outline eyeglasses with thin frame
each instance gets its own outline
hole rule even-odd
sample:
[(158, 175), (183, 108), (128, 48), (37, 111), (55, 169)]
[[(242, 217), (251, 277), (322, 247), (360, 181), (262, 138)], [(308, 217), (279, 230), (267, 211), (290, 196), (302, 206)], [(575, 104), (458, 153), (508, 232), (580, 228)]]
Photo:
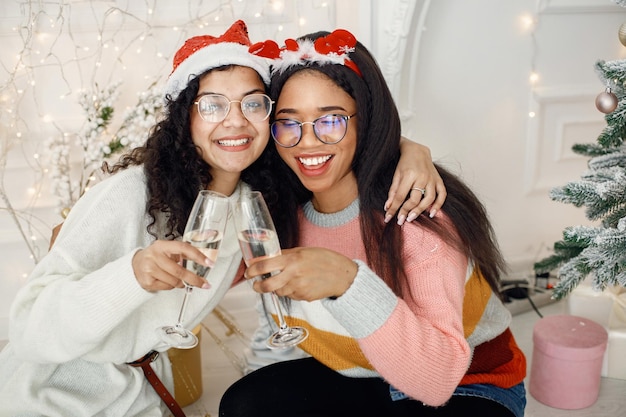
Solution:
[(269, 116), (272, 110), (273, 101), (265, 94), (256, 93), (246, 95), (240, 100), (230, 100), (226, 97), (220, 94), (208, 94), (201, 96), (198, 100), (194, 102), (202, 119), (207, 122), (214, 123), (222, 122), (229, 114), (231, 103), (239, 103), (242, 113), (247, 120), (254, 123), (266, 120)]
[(345, 136), (347, 132), (348, 120), (356, 116), (356, 113), (351, 115), (330, 114), (322, 116), (310, 122), (301, 122), (291, 119), (277, 119), (271, 125), (271, 134), (275, 142), (281, 147), (290, 148), (295, 146), (302, 140), (302, 126), (305, 124), (311, 124), (315, 135), (318, 140), (325, 144), (335, 144), (340, 142)]

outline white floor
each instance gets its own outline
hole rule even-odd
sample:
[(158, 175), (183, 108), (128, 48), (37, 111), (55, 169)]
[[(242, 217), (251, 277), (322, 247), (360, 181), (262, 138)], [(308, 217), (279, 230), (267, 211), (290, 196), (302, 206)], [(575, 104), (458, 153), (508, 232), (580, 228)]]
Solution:
[[(242, 375), (240, 369), (245, 343), (236, 333), (227, 336), (227, 327), (213, 314), (205, 320), (205, 329), (202, 334), (203, 395), (199, 400), (185, 408), (188, 417), (200, 416), (205, 417), (216, 417), (221, 395), (228, 386)], [(613, 417), (626, 416), (626, 380), (602, 378), (599, 399), (594, 405), (585, 409), (577, 410), (561, 410), (549, 407), (538, 402), (529, 394), (525, 417)], [(222, 304), (225, 311), (236, 317), (235, 324), (244, 335), (251, 336), (257, 324), (257, 317), (253, 307), (255, 296), (247, 286), (242, 285), (230, 291)], [(516, 300), (512, 306), (513, 316), (512, 330), (521, 348), (527, 356), (528, 369), (530, 369), (532, 357), (532, 330), (535, 323), (541, 317), (530, 306), (527, 300)], [(539, 301), (539, 311), (544, 316), (566, 313), (564, 302), (552, 303), (548, 301), (549, 297)], [(216, 335), (223, 345), (222, 349), (208, 332), (206, 328)], [(251, 305), (249, 309), (241, 310), (242, 301)]]

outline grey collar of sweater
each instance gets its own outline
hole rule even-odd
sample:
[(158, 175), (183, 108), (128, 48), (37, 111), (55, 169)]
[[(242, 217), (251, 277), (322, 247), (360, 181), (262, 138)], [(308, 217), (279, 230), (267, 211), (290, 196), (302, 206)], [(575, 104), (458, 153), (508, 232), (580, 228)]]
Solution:
[(347, 223), (358, 217), (360, 209), (359, 199), (357, 198), (348, 206), (344, 209), (334, 213), (321, 213), (315, 209), (311, 201), (306, 202), (303, 206), (303, 212), (307, 220), (316, 225), (322, 227), (336, 227)]

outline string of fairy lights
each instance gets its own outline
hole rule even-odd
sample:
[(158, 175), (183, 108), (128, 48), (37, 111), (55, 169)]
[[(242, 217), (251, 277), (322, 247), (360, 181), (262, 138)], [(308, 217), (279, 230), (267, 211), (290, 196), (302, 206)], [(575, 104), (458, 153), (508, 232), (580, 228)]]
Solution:
[[(0, 61), (0, 166), (0, 209), (9, 213), (36, 264), (50, 233), (50, 221), (37, 217), (36, 209), (57, 200), (56, 220), (61, 222), (60, 213), (67, 210), (98, 178), (98, 166), (110, 156), (136, 145), (153, 123), (161, 105), (160, 86), (169, 72), (173, 55), (184, 40), (192, 36), (209, 33), (219, 34), (238, 18), (247, 22), (252, 39), (294, 37), (310, 31), (308, 25), (334, 27), (334, 0), (213, 0), (197, 2), (182, 2), (166, 0), (146, 0), (139, 2), (128, 0), (62, 0), (54, 3), (31, 0), (16, 0), (10, 6), (7, 2), (0, 35), (4, 38)], [(6, 186), (5, 176), (9, 155), (28, 168), (33, 184), (25, 189), (13, 190)]]
[[(539, 82), (539, 74), (536, 67), (537, 57), (537, 47), (536, 32), (539, 22), (539, 14), (541, 7), (541, 1), (537, 2), (536, 10), (534, 14), (527, 13), (520, 16), (519, 21), (523, 32), (528, 34), (531, 42), (530, 67), (528, 80), (531, 88), (531, 93), (538, 84)], [(536, 114), (532, 108), (527, 115), (531, 118), (535, 118)]]

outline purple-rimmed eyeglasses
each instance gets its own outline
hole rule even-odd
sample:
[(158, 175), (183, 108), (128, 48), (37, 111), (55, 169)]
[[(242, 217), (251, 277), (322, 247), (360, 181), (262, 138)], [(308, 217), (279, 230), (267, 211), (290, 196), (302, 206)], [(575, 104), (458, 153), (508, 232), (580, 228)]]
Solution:
[(356, 113), (352, 115), (331, 114), (320, 117), (310, 122), (301, 122), (291, 119), (277, 119), (271, 125), (271, 134), (274, 140), (279, 146), (287, 148), (296, 146), (300, 141), (302, 137), (302, 126), (305, 124), (311, 124), (316, 138), (325, 144), (335, 144), (341, 141), (346, 135), (349, 119), (355, 117)]

